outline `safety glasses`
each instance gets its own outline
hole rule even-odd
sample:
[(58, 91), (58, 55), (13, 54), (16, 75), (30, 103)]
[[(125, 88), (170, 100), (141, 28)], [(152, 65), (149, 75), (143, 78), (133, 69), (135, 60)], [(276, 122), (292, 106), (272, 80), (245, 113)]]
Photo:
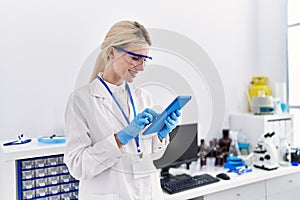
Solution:
[(129, 55), (129, 58), (125, 59), (128, 60), (126, 61), (132, 64), (139, 65), (140, 65), (146, 62), (146, 59), (151, 59), (152, 61), (152, 57), (146, 55), (134, 53), (135, 52), (128, 51), (120, 47), (113, 47), (119, 51), (123, 52)]

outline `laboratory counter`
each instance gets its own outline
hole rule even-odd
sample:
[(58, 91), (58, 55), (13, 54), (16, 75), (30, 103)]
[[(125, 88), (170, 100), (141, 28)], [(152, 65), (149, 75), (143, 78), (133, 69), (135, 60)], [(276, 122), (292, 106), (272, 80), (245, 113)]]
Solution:
[[(256, 168), (252, 168), (252, 172), (250, 172), (239, 175), (233, 172), (227, 173), (230, 177), (230, 180), (221, 180), (218, 182), (192, 189), (170, 195), (171, 194), (164, 193), (165, 200), (177, 200), (192, 199), (215, 200), (221, 199), (224, 200), (240, 199), (247, 200), (258, 200), (262, 199), (266, 200), (281, 200), (286, 198), (300, 196), (300, 166), (282, 166), (275, 170), (268, 171)], [(194, 170), (178, 169), (173, 169), (169, 172), (174, 175), (185, 173), (193, 176), (198, 174), (207, 173), (215, 177), (219, 173), (227, 171), (223, 168), (219, 168), (207, 170), (198, 170), (194, 166)]]
[[(34, 138), (33, 141), (27, 144), (6, 147), (2, 147), (0, 151), (0, 168), (2, 177), (0, 182), (1, 190), (1, 195), (3, 199), (23, 199), (22, 196), (31, 197), (34, 199), (42, 199), (43, 195), (36, 198), (33, 195), (41, 194), (52, 199), (57, 196), (68, 198), (73, 196), (77, 197), (78, 186), (78, 182), (69, 176), (62, 159), (64, 148), (64, 144), (60, 144), (46, 145), (38, 143)], [(230, 200), (234, 199), (253, 200), (279, 200), (298, 197), (300, 196), (300, 167), (281, 167), (276, 170), (269, 171), (253, 168), (252, 172), (239, 175), (229, 172), (230, 180), (220, 180), (219, 182), (193, 189), (170, 195), (171, 194), (163, 193), (166, 200), (200, 199), (205, 200)], [(191, 164), (190, 171), (183, 168), (170, 169), (170, 173), (175, 175), (182, 173), (193, 175), (207, 173), (213, 176), (225, 170), (224, 168), (218, 168), (206, 170), (199, 170), (199, 161)], [(34, 180), (36, 188), (31, 188), (32, 182)], [(47, 183), (42, 181), (47, 179)]]

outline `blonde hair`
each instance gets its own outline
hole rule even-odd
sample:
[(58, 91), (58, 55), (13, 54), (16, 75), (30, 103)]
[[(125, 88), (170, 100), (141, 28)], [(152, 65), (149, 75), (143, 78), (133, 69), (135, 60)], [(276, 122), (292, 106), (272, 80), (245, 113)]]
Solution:
[(133, 21), (120, 21), (113, 25), (110, 29), (106, 35), (104, 40), (101, 45), (101, 51), (96, 61), (92, 74), (90, 78), (90, 82), (94, 80), (97, 76), (99, 72), (103, 72), (108, 64), (109, 63), (109, 59), (108, 52), (109, 48), (114, 46), (123, 47), (128, 44), (131, 43), (146, 43), (150, 45), (151, 45), (151, 41), (149, 33), (144, 26), (137, 22)]

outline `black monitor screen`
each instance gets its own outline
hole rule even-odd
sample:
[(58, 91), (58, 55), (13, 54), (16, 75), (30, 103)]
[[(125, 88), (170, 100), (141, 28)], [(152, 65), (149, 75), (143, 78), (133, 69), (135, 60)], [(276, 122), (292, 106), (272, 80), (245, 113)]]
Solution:
[(198, 157), (197, 152), (198, 151), (197, 138), (197, 123), (192, 124), (178, 125), (170, 134), (170, 142), (163, 156), (159, 159), (154, 161), (154, 165), (158, 168), (164, 168), (177, 167), (182, 164), (185, 163), (190, 163), (193, 161), (197, 160)]

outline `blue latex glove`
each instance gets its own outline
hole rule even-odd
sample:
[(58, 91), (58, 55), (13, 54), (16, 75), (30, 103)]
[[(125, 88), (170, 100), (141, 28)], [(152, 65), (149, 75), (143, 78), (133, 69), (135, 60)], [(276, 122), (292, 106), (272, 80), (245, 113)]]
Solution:
[(178, 119), (181, 114), (180, 110), (177, 110), (173, 112), (166, 118), (164, 127), (158, 132), (158, 137), (161, 139), (163, 139), (167, 137), (168, 133), (169, 133), (176, 127), (178, 123)]
[(139, 134), (139, 132), (143, 130), (146, 125), (150, 124), (157, 115), (158, 114), (154, 111), (148, 108), (142, 112), (137, 115), (131, 122), (131, 123), (122, 130), (117, 133), (117, 137), (122, 144), (124, 145), (128, 143), (128, 142)]

